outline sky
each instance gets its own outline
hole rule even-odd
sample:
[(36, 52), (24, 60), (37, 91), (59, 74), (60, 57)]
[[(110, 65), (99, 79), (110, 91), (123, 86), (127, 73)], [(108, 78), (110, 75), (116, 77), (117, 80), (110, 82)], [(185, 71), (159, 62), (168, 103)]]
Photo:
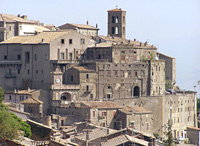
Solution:
[(27, 15), (29, 20), (39, 20), (46, 24), (54, 24), (55, 26), (59, 26), (68, 23), (86, 24), (87, 20), (89, 21), (89, 25), (96, 26), (97, 23), (100, 30), (98, 35), (107, 35), (107, 10), (116, 8), (116, 5), (127, 12), (126, 23), (126, 38), (132, 40), (135, 38), (139, 41), (145, 42), (146, 40), (150, 44), (157, 46), (158, 51), (172, 57), (176, 58), (176, 80), (179, 87), (184, 90), (194, 90), (194, 86), (196, 86), (196, 91), (200, 92), (200, 85), (197, 85), (197, 81), (200, 80), (200, 0), (60, 0), (54, 1), (48, 0), (0, 0), (0, 13), (18, 15), (16, 14)]

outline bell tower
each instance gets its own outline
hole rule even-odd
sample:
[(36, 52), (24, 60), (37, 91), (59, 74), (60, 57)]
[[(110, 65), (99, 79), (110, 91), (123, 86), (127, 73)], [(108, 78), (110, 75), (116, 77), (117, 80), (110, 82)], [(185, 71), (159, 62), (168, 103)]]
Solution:
[(108, 10), (108, 35), (113, 36), (120, 37), (125, 39), (126, 37), (126, 11), (125, 11), (121, 9), (118, 9), (116, 6), (116, 9)]

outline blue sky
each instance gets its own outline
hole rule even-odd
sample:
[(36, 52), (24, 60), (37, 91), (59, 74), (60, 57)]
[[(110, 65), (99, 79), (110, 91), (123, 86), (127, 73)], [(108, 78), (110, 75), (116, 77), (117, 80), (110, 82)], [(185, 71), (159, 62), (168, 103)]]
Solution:
[[(176, 58), (177, 74), (177, 83), (181, 89), (194, 90), (194, 85), (197, 85), (197, 81), (200, 80), (200, 56), (200, 0), (127, 0), (59, 0), (55, 1), (39, 0), (0, 0), (0, 13), (11, 14), (17, 15), (18, 14), (27, 14), (29, 20), (39, 20), (47, 24), (53, 24), (57, 26), (67, 23), (73, 23), (86, 24), (87, 18), (90, 25), (96, 26), (96, 22), (100, 28), (99, 35), (107, 35), (107, 10), (115, 8), (116, 4), (122, 9), (127, 11), (127, 26), (126, 33), (128, 39), (136, 39), (143, 42), (147, 41), (151, 44), (157, 46), (159, 52)], [(200, 85), (196, 87), (200, 91)]]

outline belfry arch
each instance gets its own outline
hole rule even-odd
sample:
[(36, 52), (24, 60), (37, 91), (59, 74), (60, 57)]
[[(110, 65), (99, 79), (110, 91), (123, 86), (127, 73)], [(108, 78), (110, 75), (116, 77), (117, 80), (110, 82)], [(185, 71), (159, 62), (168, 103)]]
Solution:
[(133, 89), (133, 96), (140, 96), (140, 88), (137, 86), (136, 85)]

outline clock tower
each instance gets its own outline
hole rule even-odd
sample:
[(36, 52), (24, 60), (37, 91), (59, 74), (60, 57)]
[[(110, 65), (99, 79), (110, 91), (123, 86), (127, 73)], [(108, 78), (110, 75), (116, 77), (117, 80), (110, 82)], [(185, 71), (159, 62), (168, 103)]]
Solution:
[(61, 89), (63, 82), (63, 73), (60, 68), (61, 67), (57, 66), (55, 71), (53, 72), (51, 72), (52, 79), (51, 83), (52, 82), (54, 90), (55, 89)]

